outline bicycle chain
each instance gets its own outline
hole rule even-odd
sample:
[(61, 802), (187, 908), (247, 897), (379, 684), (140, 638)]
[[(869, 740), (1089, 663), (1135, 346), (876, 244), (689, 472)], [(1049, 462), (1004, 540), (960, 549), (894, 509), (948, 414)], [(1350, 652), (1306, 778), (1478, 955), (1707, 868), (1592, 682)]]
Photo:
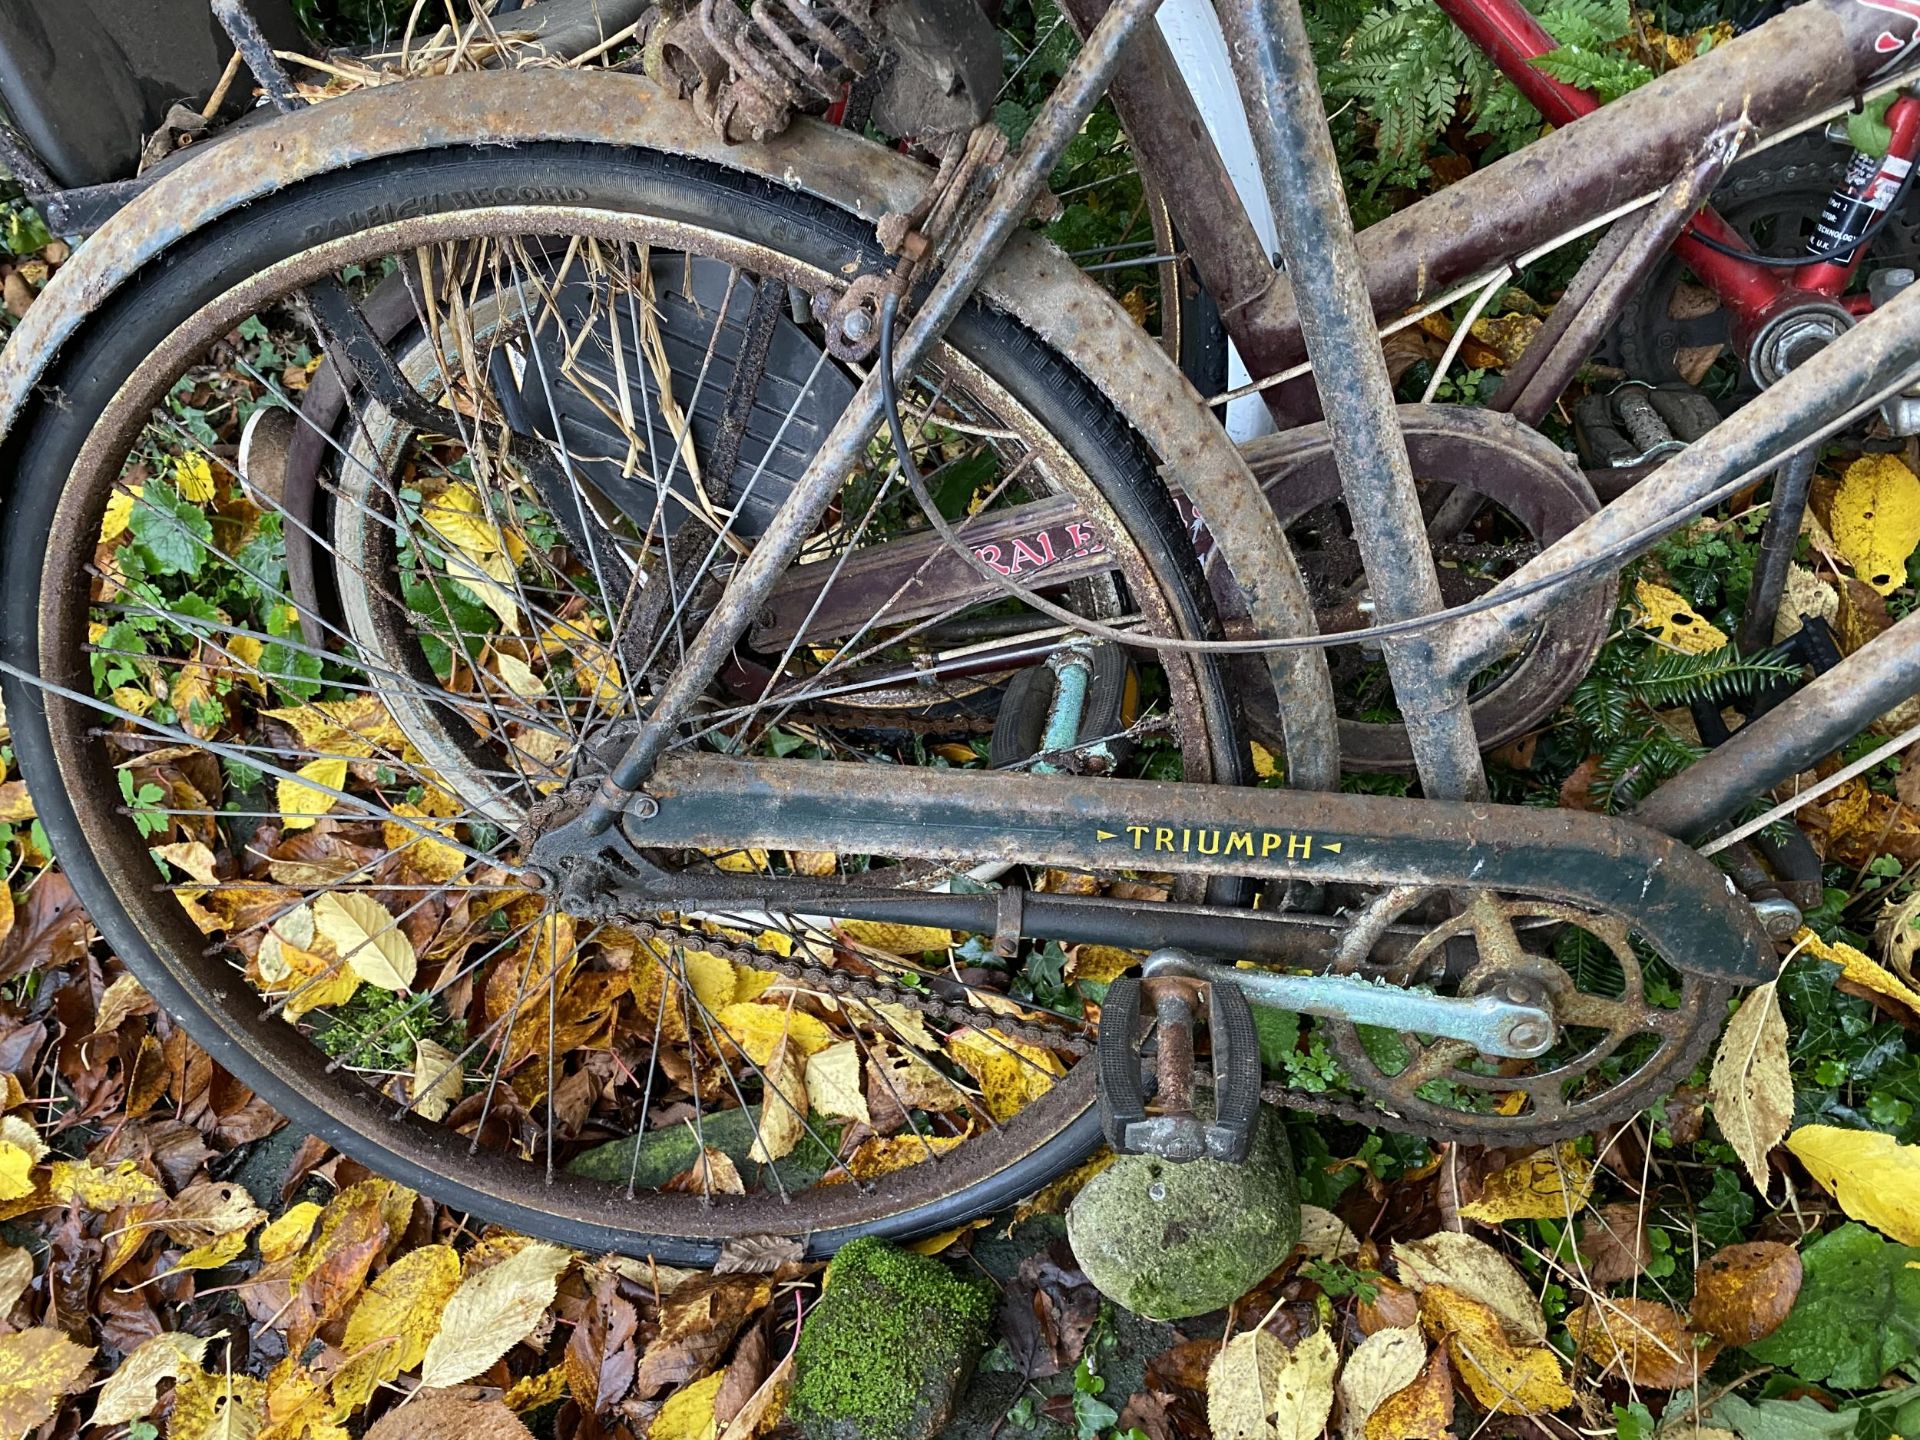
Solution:
[[(635, 918), (626, 925), (644, 940), (661, 940), (714, 954), (749, 968), (772, 972), (816, 990), (873, 1004), (876, 1000), (897, 1004), (939, 1020), (987, 1030), (1047, 1049), (1064, 1051), (1083, 1058), (1093, 1055), (1093, 1042), (1058, 1025), (1022, 1020), (982, 1005), (928, 995), (912, 987), (796, 959), (755, 944), (730, 942), (691, 927)], [(1468, 1120), (1458, 1124), (1429, 1120), (1415, 1124), (1367, 1100), (1350, 1100), (1269, 1082), (1261, 1090), (1265, 1101), (1368, 1128), (1413, 1135), (1435, 1142), (1482, 1146), (1494, 1138)], [(1617, 1110), (1592, 1112), (1569, 1128), (1543, 1125), (1534, 1141), (1549, 1143), (1629, 1119), (1640, 1109), (1630, 1099)], [(1689, 1068), (1701, 1059), (1715, 1032), (1703, 1024), (1689, 1047)]]

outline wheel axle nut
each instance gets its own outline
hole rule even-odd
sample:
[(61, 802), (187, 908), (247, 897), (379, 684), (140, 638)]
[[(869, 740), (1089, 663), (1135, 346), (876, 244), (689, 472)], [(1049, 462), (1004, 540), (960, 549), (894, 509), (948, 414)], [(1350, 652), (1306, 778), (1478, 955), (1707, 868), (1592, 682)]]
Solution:
[(863, 309), (855, 309), (842, 318), (841, 331), (848, 340), (856, 342), (864, 341), (872, 332), (874, 322), (872, 314)]

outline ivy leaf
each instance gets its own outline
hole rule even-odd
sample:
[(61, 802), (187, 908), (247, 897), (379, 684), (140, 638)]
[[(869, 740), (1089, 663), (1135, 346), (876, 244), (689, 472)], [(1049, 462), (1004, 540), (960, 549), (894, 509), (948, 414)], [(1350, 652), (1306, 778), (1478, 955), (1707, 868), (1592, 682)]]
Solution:
[(170, 485), (149, 482), (128, 517), (128, 529), (142, 552), (150, 574), (199, 576), (212, 536), (211, 522), (199, 508), (187, 502)]
[(1744, 1348), (1756, 1360), (1786, 1368), (1802, 1379), (1855, 1390), (1873, 1387), (1889, 1372), (1920, 1357), (1920, 1340), (1907, 1318), (1920, 1313), (1920, 1249), (1890, 1243), (1859, 1224), (1849, 1222), (1802, 1250), (1803, 1283), (1786, 1321), (1767, 1338)]

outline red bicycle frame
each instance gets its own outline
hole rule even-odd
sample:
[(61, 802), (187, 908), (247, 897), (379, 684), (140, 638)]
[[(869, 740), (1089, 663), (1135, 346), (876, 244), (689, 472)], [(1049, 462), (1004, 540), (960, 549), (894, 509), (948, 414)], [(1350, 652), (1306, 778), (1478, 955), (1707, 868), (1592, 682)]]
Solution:
[[(1736, 341), (1750, 336), (1784, 304), (1799, 304), (1812, 297), (1840, 302), (1867, 247), (1860, 245), (1842, 259), (1792, 269), (1759, 265), (1730, 256), (1701, 242), (1700, 237), (1741, 248), (1746, 244), (1709, 206), (1694, 217), (1672, 248), (1727, 309)], [(1601, 107), (1602, 102), (1589, 92), (1555, 79), (1532, 62), (1556, 49), (1557, 43), (1519, 0), (1435, 0), (1441, 10), (1553, 125), (1565, 125)], [(1920, 148), (1920, 99), (1902, 94), (1889, 108), (1885, 119), (1893, 135), (1885, 158), (1864, 157), (1848, 174), (1848, 187), (1853, 201), (1877, 209), (1889, 203)], [(1848, 309), (1866, 309), (1865, 297), (1855, 297)]]

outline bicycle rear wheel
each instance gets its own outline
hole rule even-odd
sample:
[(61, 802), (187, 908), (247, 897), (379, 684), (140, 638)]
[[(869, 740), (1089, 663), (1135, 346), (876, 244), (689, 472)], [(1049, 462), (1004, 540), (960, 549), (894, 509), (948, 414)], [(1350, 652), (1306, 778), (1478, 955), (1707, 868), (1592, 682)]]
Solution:
[[(5, 658), (66, 692), (6, 687), (15, 742), (57, 853), (103, 932), (213, 1055), (294, 1119), (370, 1166), (489, 1219), (571, 1244), (698, 1264), (741, 1234), (801, 1233), (818, 1255), (860, 1234), (921, 1234), (1008, 1202), (1074, 1162), (1097, 1138), (1085, 1016), (1074, 992), (959, 935), (840, 923), (831, 914), (681, 913), (627, 926), (560, 912), (528, 886), (516, 848), (529, 813), (603, 771), (857, 382), (826, 350), (815, 315), (871, 252), (868, 227), (806, 197), (668, 156), (559, 146), (415, 155), (318, 178), (185, 240), (104, 309), (58, 364), (61, 404), (36, 411), (22, 436), (0, 585)], [(890, 764), (983, 765), (1013, 681), (1067, 638), (1044, 616), (940, 587), (883, 433), (678, 744), (801, 762), (814, 755)], [(1024, 578), (1084, 614), (1186, 636), (1215, 626), (1199, 568), (1148, 456), (1084, 379), (1007, 318), (973, 308), (904, 392), (917, 457), (951, 516), (996, 529)], [(326, 430), (321, 506), (293, 517), (257, 443), (243, 483), (230, 447), (257, 406), (299, 410), (315, 364), (299, 296), (330, 282), (365, 300), (397, 285), (411, 310), (389, 344), (400, 375), (441, 419), (358, 395)], [(1117, 725), (1053, 761), (1206, 781), (1241, 781), (1246, 746), (1211, 660), (1136, 666)], [(880, 855), (735, 852), (656, 856), (694, 887), (713, 870), (818, 878), (869, 892), (997, 883)], [(289, 554), (329, 577), (338, 603), (294, 591)], [(1068, 498), (1094, 529), (1040, 524)], [(826, 971), (857, 975), (858, 995), (822, 988)]]

